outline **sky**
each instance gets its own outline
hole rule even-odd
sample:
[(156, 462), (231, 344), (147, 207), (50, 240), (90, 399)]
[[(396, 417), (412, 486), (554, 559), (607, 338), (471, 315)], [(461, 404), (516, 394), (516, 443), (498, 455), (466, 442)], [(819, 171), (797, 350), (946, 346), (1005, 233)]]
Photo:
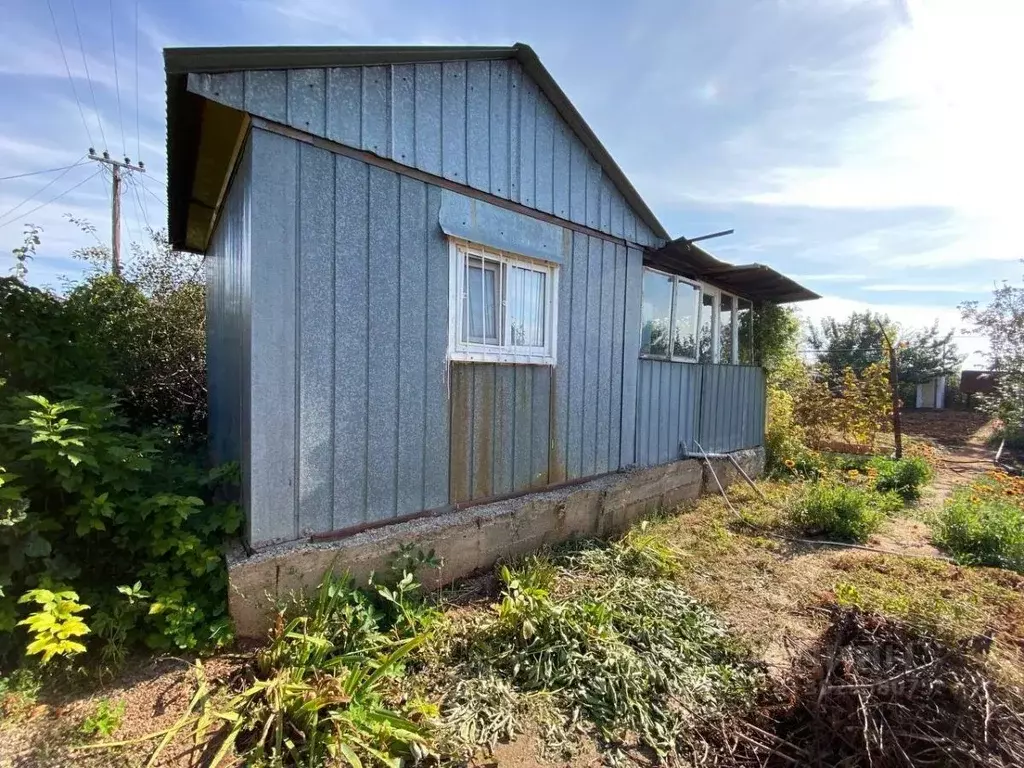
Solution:
[[(825, 297), (800, 306), (809, 320), (871, 307), (910, 327), (933, 323), (955, 330), (969, 367), (982, 366), (986, 340), (964, 334), (957, 304), (986, 299), (1002, 280), (1021, 281), (1024, 247), (1012, 228), (1024, 203), (1024, 99), (1019, 77), (1024, 70), (1024, 3), (1019, 0), (667, 0), (541, 2), (373, 0), (5, 0), (0, 36), (0, 270), (8, 271), (27, 222), (44, 229), (28, 280), (52, 286), (83, 271), (71, 250), (110, 241), (110, 181), (99, 165), (84, 158), (90, 147), (144, 163), (148, 172), (131, 174), (123, 195), (123, 242), (139, 241), (147, 226), (166, 227), (163, 48), (168, 46), (404, 44), (531, 45), (673, 237), (734, 228), (736, 234), (704, 243), (709, 251), (728, 262), (769, 264)], [(11, 179), (2, 177), (67, 166), (71, 169)], [(68, 216), (93, 224), (91, 233), (68, 220)]]

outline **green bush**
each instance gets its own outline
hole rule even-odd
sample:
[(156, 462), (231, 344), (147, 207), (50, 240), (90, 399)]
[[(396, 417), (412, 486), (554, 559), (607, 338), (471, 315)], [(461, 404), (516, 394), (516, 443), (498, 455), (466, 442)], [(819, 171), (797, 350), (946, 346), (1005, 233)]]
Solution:
[(830, 481), (822, 481), (810, 485), (791, 510), (791, 519), (794, 524), (808, 533), (815, 535), (822, 534), (829, 537), (845, 541), (863, 542), (879, 528), (893, 505), (893, 497), (880, 495), (863, 488)]
[[(230, 467), (208, 472), (187, 454), (179, 451), (165, 432), (131, 430), (108, 391), (79, 388), (73, 397), (55, 401), (41, 395), (13, 395), (1, 386), (0, 395), (8, 398), (0, 407), (0, 616), (0, 651), (7, 655), (30, 639), (13, 632), (20, 618), (33, 636), (32, 653), (67, 655), (79, 650), (85, 634), (99, 639), (101, 649), (116, 658), (137, 641), (158, 649), (205, 647), (227, 638), (231, 634), (226, 605), (226, 573), (223, 550), (226, 538), (237, 531), (242, 517), (236, 504), (212, 501), (237, 471)], [(77, 631), (71, 642), (46, 628), (54, 626), (45, 614), (86, 622), (87, 632)], [(34, 610), (25, 607), (32, 601), (42, 606)], [(62, 608), (65, 604), (78, 606), (73, 612)], [(74, 597), (46, 599), (46, 595)]]
[(28, 286), (13, 277), (0, 277), (0, 375), (14, 391), (40, 394), (52, 399), (65, 395), (68, 386), (94, 386), (114, 390), (122, 397), (122, 412), (136, 428), (163, 427), (195, 442), (203, 441), (206, 431), (205, 327), (205, 287), (194, 279), (162, 288), (121, 280), (108, 275), (95, 275), (70, 289), (66, 296)]
[(932, 471), (930, 466), (923, 457), (909, 457), (896, 460), (880, 457), (876, 457), (867, 463), (867, 469), (874, 469), (877, 473), (874, 484), (877, 490), (884, 493), (891, 491), (898, 493), (904, 500), (911, 501), (920, 498), (922, 486), (929, 482), (932, 476)]
[(962, 562), (968, 564), (999, 567), (1024, 573), (1024, 509), (1010, 499), (981, 493), (975, 487), (958, 488), (947, 501), (939, 517), (936, 532), (936, 540)]

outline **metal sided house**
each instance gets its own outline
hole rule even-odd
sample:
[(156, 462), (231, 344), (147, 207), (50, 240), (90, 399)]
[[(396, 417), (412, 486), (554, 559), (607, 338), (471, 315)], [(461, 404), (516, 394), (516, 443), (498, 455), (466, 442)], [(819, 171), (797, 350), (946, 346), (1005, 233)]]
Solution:
[(240, 461), (247, 551), (231, 562), (233, 610), (243, 632), (258, 622), (246, 613), (265, 591), (313, 584), (327, 568), (358, 571), (381, 567), (399, 542), (422, 542), (445, 556), (445, 580), (488, 565), (498, 558), (565, 537), (612, 532), (653, 504), (672, 503), (699, 493), (705, 468), (693, 456), (739, 452), (756, 463), (765, 421), (764, 377), (752, 350), (752, 308), (759, 302), (800, 301), (815, 295), (766, 266), (724, 264), (682, 237), (673, 241), (529, 47), (233, 48), (167, 49), (169, 232), (174, 247), (207, 255), (210, 437), (214, 461)]

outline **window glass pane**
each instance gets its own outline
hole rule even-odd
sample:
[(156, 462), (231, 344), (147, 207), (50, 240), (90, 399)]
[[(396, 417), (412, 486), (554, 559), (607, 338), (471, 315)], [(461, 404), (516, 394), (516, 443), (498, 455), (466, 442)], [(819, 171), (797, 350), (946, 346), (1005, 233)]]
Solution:
[(673, 278), (650, 271), (645, 271), (643, 281), (642, 324), (641, 352), (648, 355), (665, 356), (669, 355), (668, 334), (671, 317), (673, 286)]
[(673, 356), (689, 359), (696, 359), (699, 303), (700, 289), (693, 285), (679, 280), (676, 285), (676, 301), (674, 317), (673, 342)]
[(463, 309), (463, 341), (478, 343), (499, 344), (499, 326), (497, 292), (500, 265), (494, 262), (483, 260), (478, 257), (468, 256), (466, 260), (465, 282), (467, 299)]
[(700, 324), (698, 334), (698, 360), (703, 363), (713, 363), (713, 331), (715, 319), (714, 315), (715, 305), (715, 298), (713, 294), (703, 293), (702, 298)]
[(510, 325), (511, 345), (521, 347), (545, 347), (545, 330), (547, 273), (516, 265), (510, 265), (508, 271), (508, 283), (506, 297)]
[(733, 312), (733, 304), (734, 300), (732, 296), (722, 295), (720, 299), (720, 356), (719, 361), (723, 364), (731, 364), (733, 361), (733, 339), (732, 334)]
[(749, 300), (740, 298), (738, 302), (737, 318), (738, 325), (739, 359), (740, 364), (754, 364), (753, 341), (753, 317), (752, 304)]

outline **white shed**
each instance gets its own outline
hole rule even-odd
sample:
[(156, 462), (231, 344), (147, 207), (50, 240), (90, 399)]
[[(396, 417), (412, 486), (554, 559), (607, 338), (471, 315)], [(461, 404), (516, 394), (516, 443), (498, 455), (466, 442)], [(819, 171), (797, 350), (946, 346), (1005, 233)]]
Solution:
[(939, 376), (922, 383), (918, 383), (916, 389), (916, 408), (943, 409), (945, 406), (945, 399), (946, 381), (944, 376)]

